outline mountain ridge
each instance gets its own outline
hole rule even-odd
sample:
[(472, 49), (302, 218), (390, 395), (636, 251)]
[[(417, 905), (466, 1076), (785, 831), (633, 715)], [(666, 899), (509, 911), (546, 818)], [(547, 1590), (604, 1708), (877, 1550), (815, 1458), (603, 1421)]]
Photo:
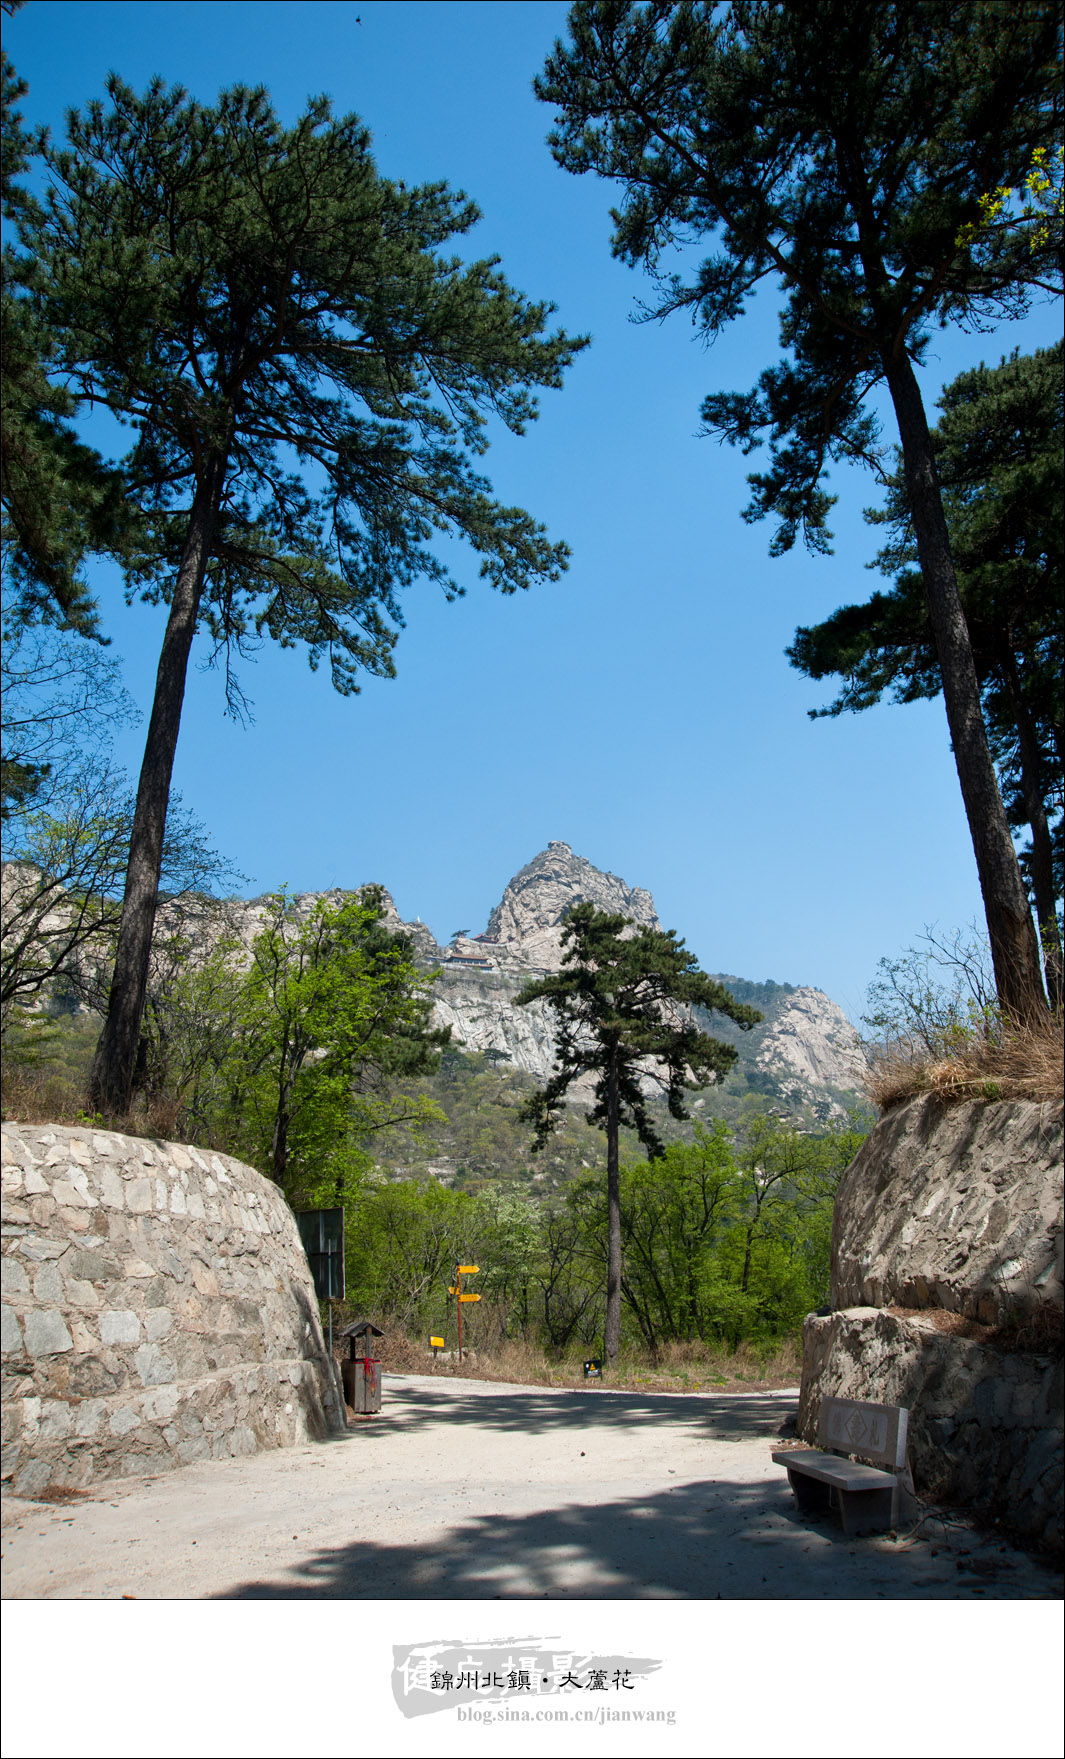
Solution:
[[(387, 927), (409, 936), (417, 963), (436, 974), (434, 1024), (451, 1027), (455, 1048), (508, 1064), (541, 1082), (554, 1070), (554, 1015), (543, 1000), (516, 1008), (517, 993), (531, 979), (560, 970), (563, 955), (562, 936), (567, 911), (581, 901), (649, 928), (662, 929), (651, 892), (597, 867), (562, 841), (551, 841), (508, 881), (481, 934), (458, 931), (445, 947), (422, 920), (404, 921), (386, 887), (378, 886)], [(742, 1086), (788, 1114), (809, 1110), (823, 1118), (843, 1115), (860, 1092), (864, 1062), (856, 1034), (840, 1007), (820, 990), (711, 972), (742, 1001), (752, 1002), (765, 1016), (760, 1026), (742, 1033), (727, 1017), (695, 1010), (700, 1027), (736, 1046), (736, 1073), (727, 1080), (732, 1091)], [(176, 932), (178, 942), (206, 955), (221, 933), (237, 936), (250, 954), (253, 939), (265, 922), (271, 893), (248, 899), (211, 900), (195, 895), (162, 903), (158, 920), (160, 950)], [(310, 913), (320, 900), (334, 905), (369, 888), (365, 885), (291, 895), (297, 916)], [(5, 903), (13, 901), (21, 881), (18, 864), (4, 864)], [(64, 901), (57, 897), (41, 927), (64, 914)], [(93, 988), (106, 994), (106, 955)], [(80, 965), (98, 957), (87, 946), (76, 956)], [(587, 1079), (574, 1096), (587, 1098)]]

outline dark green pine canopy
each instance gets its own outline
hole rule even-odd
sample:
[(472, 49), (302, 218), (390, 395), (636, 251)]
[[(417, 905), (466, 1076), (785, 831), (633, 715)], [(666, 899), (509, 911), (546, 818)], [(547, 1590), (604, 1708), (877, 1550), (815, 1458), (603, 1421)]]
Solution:
[(316, 99), (291, 130), (279, 123), (263, 90), (233, 89), (209, 107), (155, 81), (143, 98), (112, 77), (108, 105), (95, 103), (69, 120), (69, 148), (49, 155), (52, 183), (45, 211), (28, 214), (22, 233), (36, 260), (35, 299), (54, 346), (53, 368), (83, 407), (109, 408), (136, 436), (124, 462), (128, 492), (140, 515), (139, 553), (126, 564), (130, 591), (169, 601), (196, 497), (214, 461), (221, 461), (199, 616), (219, 645), (239, 649), (259, 637), (306, 646), (313, 666), (326, 658), (339, 691), (355, 691), (360, 670), (392, 674), (401, 589), (422, 576), (462, 591), (436, 539), (442, 533), (466, 539), (481, 559), (481, 573), (505, 593), (561, 571), (567, 555), (525, 511), (498, 503), (470, 461), (484, 451), (490, 415), (518, 434), (536, 413), (533, 386), (556, 387), (581, 341), (543, 333), (551, 307), (526, 301), (508, 286), (494, 258), (466, 264), (441, 249), (480, 218), (474, 203), (439, 182), (409, 189), (378, 174), (363, 124)]
[(674, 931), (663, 932), (581, 903), (568, 912), (563, 929), (563, 964), (560, 973), (524, 985), (515, 1005), (545, 1000), (555, 1016), (557, 1072), (527, 1103), (525, 1116), (535, 1124), (538, 1144), (543, 1146), (571, 1084), (585, 1073), (595, 1076), (595, 1100), (587, 1122), (608, 1128), (612, 1081), (617, 1081), (618, 1121), (634, 1129), (652, 1156), (662, 1152), (640, 1083), (652, 1069), (664, 1085), (671, 1116), (686, 1119), (685, 1094), (727, 1074), (738, 1056), (734, 1047), (697, 1029), (691, 1011), (697, 1007), (720, 1012), (747, 1030), (763, 1018), (757, 1010), (736, 1001), (721, 983), (705, 974)]

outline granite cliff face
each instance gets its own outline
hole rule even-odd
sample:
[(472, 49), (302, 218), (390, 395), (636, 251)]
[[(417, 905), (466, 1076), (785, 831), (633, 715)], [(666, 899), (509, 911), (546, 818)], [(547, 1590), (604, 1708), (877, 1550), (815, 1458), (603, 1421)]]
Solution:
[[(388, 891), (382, 891), (386, 922), (411, 936), (416, 958), (426, 969), (438, 968), (436, 1024), (451, 1026), (454, 1042), (471, 1052), (488, 1053), (542, 1080), (554, 1067), (553, 1019), (542, 1003), (516, 1009), (514, 999), (525, 982), (561, 968), (564, 914), (581, 901), (648, 927), (661, 928), (651, 893), (595, 866), (564, 842), (552, 841), (508, 882), (481, 935), (456, 937), (448, 947), (440, 945), (425, 922), (403, 922)], [(788, 1111), (811, 1106), (823, 1116), (842, 1113), (847, 1096), (860, 1089), (863, 1062), (854, 1031), (840, 1008), (818, 989), (756, 983), (714, 972), (737, 997), (763, 1012), (763, 1024), (746, 1034), (718, 1015), (701, 1018), (699, 1025), (737, 1046), (738, 1064), (755, 1090)], [(165, 988), (167, 943), (209, 948), (221, 933), (235, 934), (248, 949), (267, 918), (266, 898), (220, 903), (191, 898), (162, 905), (158, 927), (157, 979)], [(319, 900), (335, 906), (351, 893), (337, 889), (296, 895), (296, 911), (308, 914)], [(105, 970), (94, 988), (106, 994)]]
[[(520, 986), (531, 978), (560, 968), (565, 911), (582, 901), (653, 928), (662, 928), (650, 892), (598, 869), (563, 842), (552, 842), (508, 883), (483, 935), (457, 938), (449, 949), (436, 949), (441, 965), (436, 1012), (439, 1023), (451, 1025), (454, 1039), (471, 1051), (490, 1052), (542, 1079), (553, 1069), (554, 1049), (550, 1014), (541, 1003), (518, 1009), (512, 1005)], [(766, 1019), (754, 1032), (743, 1033), (715, 1015), (700, 1024), (736, 1045), (742, 1066), (769, 1082), (785, 1106), (813, 1105), (827, 1111), (842, 1111), (841, 1097), (859, 1088), (863, 1064), (855, 1033), (841, 1009), (819, 990), (786, 986), (751, 986), (736, 978), (718, 974), (727, 987), (760, 992), (737, 996), (760, 1008)], [(425, 936), (424, 925), (415, 924), (412, 932)]]
[(859, 1089), (865, 1065), (855, 1031), (841, 1009), (820, 990), (804, 987), (795, 989), (781, 1001), (777, 1010), (761, 1029), (754, 1060), (758, 1069), (777, 1074), (786, 1089), (800, 1097), (803, 1088), (824, 1088)]
[(498, 944), (501, 954), (516, 957), (525, 967), (557, 972), (562, 963), (562, 922), (569, 908), (586, 901), (602, 911), (623, 915), (642, 926), (661, 929), (650, 892), (629, 886), (615, 874), (602, 872), (564, 843), (553, 841), (510, 881), (489, 919), (485, 941)]

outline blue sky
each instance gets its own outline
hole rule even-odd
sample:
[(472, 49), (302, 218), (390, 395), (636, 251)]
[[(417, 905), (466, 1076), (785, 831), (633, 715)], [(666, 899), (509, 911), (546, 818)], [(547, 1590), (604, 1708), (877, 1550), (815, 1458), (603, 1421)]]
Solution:
[[(484, 466), (500, 499), (526, 507), (574, 550), (563, 581), (504, 600), (479, 583), (473, 557), (463, 566), (470, 593), (450, 606), (429, 583), (408, 591), (395, 681), (368, 680), (359, 698), (342, 701), (296, 652), (265, 652), (240, 675), (256, 717), (248, 729), (227, 721), (221, 677), (193, 665), (174, 780), (253, 891), (383, 882), (406, 917), (421, 916), (443, 940), (458, 926), (480, 929), (507, 879), (553, 837), (653, 893), (663, 922), (683, 935), (706, 969), (821, 986), (857, 1018), (878, 959), (911, 944), (927, 923), (949, 928), (979, 917), (979, 892), (941, 702), (811, 723), (806, 713), (829, 695), (791, 670), (782, 652), (796, 629), (869, 592), (878, 533), (861, 516), (876, 496), (873, 480), (852, 469), (836, 474), (835, 555), (768, 558), (769, 527), (743, 524), (748, 460), (698, 435), (700, 399), (712, 388), (749, 385), (776, 353), (775, 303), (766, 296), (708, 353), (681, 319), (649, 326), (630, 321), (646, 283), (609, 257), (609, 187), (559, 171), (544, 143), (551, 116), (530, 85), (567, 17), (556, 0), (354, 0), (31, 0), (5, 28), (8, 51), (30, 88), (24, 114), (60, 133), (65, 109), (100, 94), (109, 69), (141, 88), (156, 72), (209, 102), (224, 85), (264, 83), (287, 122), (319, 91), (366, 122), (384, 175), (463, 187), (484, 211), (470, 248), (500, 255), (509, 280), (529, 297), (553, 300), (565, 329), (594, 339), (522, 440), (499, 431)], [(991, 335), (938, 334), (922, 376), (927, 402), (965, 366), (1049, 343), (1060, 334), (1060, 306), (1047, 306)], [(133, 698), (148, 707), (163, 624), (160, 609), (124, 606), (115, 576), (101, 568), (96, 583)], [(134, 735), (122, 751), (134, 771), (141, 753)]]

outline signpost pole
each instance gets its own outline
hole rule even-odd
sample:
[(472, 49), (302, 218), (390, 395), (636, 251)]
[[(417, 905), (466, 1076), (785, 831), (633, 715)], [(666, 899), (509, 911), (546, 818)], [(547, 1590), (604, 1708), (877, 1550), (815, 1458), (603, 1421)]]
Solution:
[(479, 1274), (478, 1266), (472, 1264), (455, 1264), (455, 1283), (452, 1291), (456, 1295), (458, 1318), (458, 1355), (460, 1363), (462, 1359), (462, 1308), (464, 1303), (469, 1302), (474, 1303), (479, 1302), (481, 1298), (479, 1294), (464, 1294), (462, 1290), (462, 1275)]

